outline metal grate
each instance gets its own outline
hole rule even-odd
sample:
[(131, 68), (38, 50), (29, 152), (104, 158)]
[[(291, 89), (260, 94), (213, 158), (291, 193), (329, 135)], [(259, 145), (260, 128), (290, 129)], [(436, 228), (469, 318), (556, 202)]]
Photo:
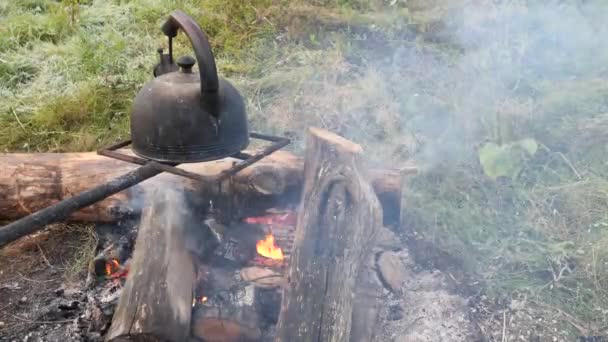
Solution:
[(223, 171), (217, 176), (205, 176), (178, 168), (173, 164), (162, 163), (136, 156), (128, 155), (119, 152), (116, 150), (129, 146), (132, 140), (127, 140), (97, 151), (98, 154), (108, 157), (139, 165), (150, 165), (160, 171), (166, 172), (206, 183), (213, 183), (220, 182), (234, 175), (240, 171), (278, 150), (282, 148), (290, 143), (290, 139), (257, 133), (250, 133), (250, 138), (272, 142), (269, 146), (254, 155), (250, 155), (242, 152), (232, 156), (233, 158), (242, 160), (230, 168)]

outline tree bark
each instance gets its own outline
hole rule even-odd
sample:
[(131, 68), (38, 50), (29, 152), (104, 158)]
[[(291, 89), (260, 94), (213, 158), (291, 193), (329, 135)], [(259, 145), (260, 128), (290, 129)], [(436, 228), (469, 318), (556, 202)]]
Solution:
[[(0, 154), (0, 219), (7, 220), (17, 219), (49, 206), (63, 199), (85, 191), (95, 186), (109, 181), (139, 166), (98, 155), (92, 152), (84, 153), (72, 153)], [(284, 194), (299, 178), (294, 175), (302, 170), (297, 158), (290, 154), (279, 151), (252, 166), (241, 171), (232, 179), (213, 189), (202, 189), (200, 183), (180, 176), (164, 173), (130, 188), (73, 214), (69, 219), (75, 221), (114, 221), (130, 214), (139, 214), (141, 211), (143, 191), (148, 188), (167, 188), (182, 187), (192, 193), (203, 192), (208, 196), (216, 196), (222, 202), (222, 196), (231, 193), (249, 198), (263, 198), (273, 202), (274, 197)], [(227, 158), (222, 160), (205, 163), (183, 164), (180, 168), (205, 175), (216, 175), (232, 166), (236, 159)]]
[(311, 128), (308, 136), (304, 172), (303, 193), (298, 218), (294, 248), (286, 277), (286, 283), (275, 341), (313, 341), (317, 342), (336, 341), (344, 342), (350, 339), (353, 308), (353, 298), (359, 273), (371, 250), (373, 237), (382, 224), (382, 211), (377, 196), (363, 175), (362, 164), (362, 150), (360, 146), (332, 133), (319, 129)]
[(106, 341), (150, 341), (179, 342), (186, 341), (190, 334), (191, 314), (196, 275), (195, 266), (196, 255), (193, 251), (200, 252), (202, 244), (201, 229), (194, 224), (196, 220), (184, 201), (180, 192), (169, 189), (159, 189), (150, 195), (151, 205), (144, 209), (128, 276), (115, 311), (110, 328), (106, 336)]
[(369, 253), (360, 271), (356, 282), (355, 293), (353, 301), (352, 324), (351, 333), (349, 342), (369, 342), (374, 341), (377, 324), (381, 307), (382, 285), (377, 278), (375, 268), (375, 254)]
[[(230, 215), (240, 216), (260, 214), (268, 208), (290, 202), (296, 203), (301, 191), (303, 176), (303, 159), (284, 151), (278, 151), (243, 170), (220, 187), (209, 189), (202, 189), (200, 183), (175, 175), (164, 173), (121, 192), (75, 213), (69, 219), (73, 221), (92, 221), (96, 222), (113, 221), (127, 216), (140, 214), (142, 206), (142, 196), (144, 189), (157, 187), (166, 188), (183, 187), (189, 192), (199, 196), (203, 193), (206, 200), (213, 200), (217, 206), (230, 208)], [(49, 206), (63, 199), (85, 191), (132, 170), (139, 166), (98, 155), (92, 151), (83, 153), (8, 153), (0, 154), (0, 220), (14, 220)], [(399, 208), (400, 191), (399, 184), (399, 173), (392, 170), (376, 170), (371, 172), (374, 186), (383, 205)], [(236, 160), (229, 158), (223, 160), (206, 163), (184, 164), (179, 167), (205, 175), (215, 175), (231, 167)]]

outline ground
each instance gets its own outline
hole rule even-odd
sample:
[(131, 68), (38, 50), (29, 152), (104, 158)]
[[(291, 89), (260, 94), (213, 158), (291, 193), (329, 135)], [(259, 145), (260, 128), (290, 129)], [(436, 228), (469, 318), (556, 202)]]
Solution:
[[(87, 151), (127, 137), (130, 103), (140, 86), (150, 79), (158, 45), (165, 44), (158, 28), (168, 12), (179, 7), (193, 16), (210, 36), (221, 74), (235, 84), (245, 96), (253, 129), (294, 138), (291, 150), (300, 153), (306, 126), (320, 126), (363, 144), (370, 164), (390, 166), (413, 159), (422, 172), (406, 181), (401, 231), (410, 243), (414, 259), (428, 270), (436, 269), (451, 274), (479, 307), (474, 315), (486, 340), (497, 341), (506, 336), (527, 336), (523, 331), (538, 331), (542, 342), (558, 331), (558, 340), (573, 340), (578, 336), (605, 336), (608, 323), (608, 230), (608, 85), (608, 47), (600, 38), (608, 32), (605, 20), (608, 6), (603, 0), (563, 1), (331, 0), (299, 1), (257, 0), (239, 1), (201, 0), (63, 1), (39, 0), (0, 1), (0, 151)], [(23, 267), (23, 277), (33, 257), (40, 258), (36, 248), (24, 251), (25, 264), (9, 262), (10, 267)], [(36, 288), (46, 283), (21, 281), (7, 268), (4, 280)], [(178, 55), (190, 52), (182, 36), (176, 45)]]
[[(41, 330), (49, 341), (58, 340), (53, 338), (53, 331), (58, 330), (63, 338), (63, 325), (70, 324), (76, 316), (69, 309), (61, 313), (47, 311), (50, 302), (60, 297), (62, 292), (74, 284), (77, 288), (87, 271), (88, 261), (94, 256), (95, 238), (91, 226), (71, 226), (59, 224), (48, 228), (42, 232), (4, 248), (0, 253), (0, 318), (0, 342), (17, 337), (24, 338), (29, 334)], [(74, 300), (79, 294), (75, 293)]]

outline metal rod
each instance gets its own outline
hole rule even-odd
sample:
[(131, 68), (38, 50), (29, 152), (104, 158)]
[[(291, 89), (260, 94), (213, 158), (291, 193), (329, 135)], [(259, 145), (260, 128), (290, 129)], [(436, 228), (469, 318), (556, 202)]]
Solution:
[(174, 166), (153, 161), (149, 161), (145, 159), (128, 155), (122, 154), (108, 149), (98, 151), (98, 154), (108, 157), (132, 163), (140, 165), (144, 165), (148, 164), (153, 166), (159, 170), (191, 179), (201, 182), (206, 183), (211, 183), (217, 181), (217, 177), (212, 176), (208, 176), (202, 175), (181, 169)]
[(290, 141), (290, 139), (282, 137), (273, 136), (254, 132), (252, 132), (248, 135), (252, 138), (274, 142), (287, 142), (287, 145)]
[(147, 164), (112, 180), (106, 183), (69, 198), (63, 200), (53, 205), (0, 228), (0, 248), (18, 239), (23, 236), (33, 233), (43, 228), (49, 224), (60, 221), (68, 217), (74, 212), (78, 210), (91, 205), (112, 195), (150, 178), (155, 176), (162, 172), (154, 164)]
[(131, 144), (132, 140), (129, 139), (115, 144), (108, 147), (105, 149), (113, 151), (127, 146)]
[(241, 152), (238, 153), (232, 156), (233, 158), (237, 159), (244, 160), (248, 159), (252, 157), (252, 155), (247, 153)]
[(202, 175), (181, 169), (173, 166), (151, 161), (150, 164), (155, 167), (159, 170), (181, 176), (195, 180), (205, 184), (208, 183), (212, 183), (217, 182), (218, 178), (215, 176), (210, 176)]
[(267, 136), (255, 133), (251, 133), (250, 135), (252, 138), (256, 138), (260, 139), (267, 140), (274, 142), (273, 144), (267, 147), (259, 153), (240, 163), (227, 170), (224, 171), (219, 174), (219, 181), (222, 181), (234, 175), (245, 168), (253, 164), (267, 156), (289, 144), (290, 140), (286, 138), (281, 138), (277, 137)]
[(172, 37), (170, 37), (168, 38), (169, 52), (169, 63), (173, 63), (173, 46)]
[(123, 154), (109, 149), (97, 151), (97, 153), (104, 156), (139, 165), (145, 165), (150, 161), (145, 159), (129, 155)]

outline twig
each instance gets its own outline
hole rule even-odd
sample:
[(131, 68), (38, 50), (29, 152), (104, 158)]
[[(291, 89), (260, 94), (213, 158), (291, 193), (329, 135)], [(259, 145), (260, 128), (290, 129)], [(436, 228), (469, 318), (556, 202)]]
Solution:
[(45, 262), (49, 267), (54, 268), (54, 267), (49, 261), (46, 257), (40, 245), (38, 244), (36, 244), (40, 252), (42, 257)]
[[(43, 132), (33, 132), (32, 134), (37, 136), (44, 135), (61, 134), (65, 134), (68, 132), (66, 131), (45, 131)], [(76, 136), (78, 136), (77, 134)]]
[(578, 180), (582, 180), (582, 176), (580, 174), (569, 160), (562, 152), (556, 152), (571, 169), (575, 174), (578, 179)]
[(51, 282), (56, 280), (57, 279), (43, 280), (37, 280), (26, 277), (22, 274), (19, 272), (16, 273), (23, 279), (29, 281), (41, 283)]
[(558, 274), (556, 278), (554, 273), (553, 276), (554, 276), (554, 280), (556, 283), (560, 281), (563, 274), (567, 269), (570, 273), (571, 271), (567, 263), (561, 268), (561, 269)]
[(31, 324), (57, 324), (70, 323), (74, 321), (72, 320), (67, 320), (47, 321), (35, 321), (29, 320), (19, 316), (14, 315), (9, 313), (9, 315), (23, 322)]
[(17, 114), (14, 109), (11, 109), (12, 114), (13, 114), (21, 128), (25, 131), (27, 131), (22, 123), (19, 118)]
[(504, 342), (506, 342), (506, 310), (503, 310), (503, 319), (502, 336), (501, 341)]
[[(555, 310), (559, 314), (569, 323), (579, 331), (579, 333), (585, 336), (590, 336), (590, 329), (585, 328), (579, 320), (568, 313), (556, 307), (535, 301), (533, 302), (540, 307), (543, 307), (548, 309)], [(598, 330), (596, 326), (592, 325), (591, 328), (592, 331), (596, 331)]]

